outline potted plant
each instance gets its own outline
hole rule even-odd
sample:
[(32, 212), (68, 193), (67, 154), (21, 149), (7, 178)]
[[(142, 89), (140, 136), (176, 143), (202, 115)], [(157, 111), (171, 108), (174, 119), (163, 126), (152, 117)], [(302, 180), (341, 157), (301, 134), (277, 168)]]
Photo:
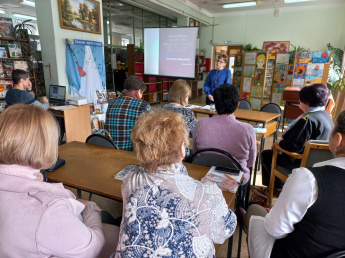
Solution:
[(15, 25), (13, 31), (14, 29), (14, 36), (19, 39), (27, 39), (29, 38), (29, 34), (28, 32), (32, 33), (32, 29), (37, 29), (32, 25), (28, 23), (31, 21), (33, 21), (29, 19)]
[(140, 42), (140, 47), (136, 49), (136, 50), (135, 54), (137, 62), (138, 61), (142, 61), (144, 56), (144, 42)]
[(341, 92), (345, 90), (345, 78), (343, 78), (343, 74), (341, 72), (341, 68), (344, 51), (339, 48), (333, 47), (329, 42), (327, 45), (327, 50), (332, 50), (333, 52), (330, 66), (329, 71), (329, 73), (327, 85), (331, 91), (332, 90), (334, 89)]

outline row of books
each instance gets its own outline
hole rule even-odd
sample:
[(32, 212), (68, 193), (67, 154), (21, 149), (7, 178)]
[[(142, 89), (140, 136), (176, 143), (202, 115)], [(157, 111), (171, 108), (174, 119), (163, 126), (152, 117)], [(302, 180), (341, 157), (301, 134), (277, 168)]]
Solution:
[[(4, 70), (11, 71), (15, 69), (19, 69), (27, 71), (29, 70), (28, 63), (27, 61), (19, 60), (3, 60), (1, 61), (0, 62), (0, 72), (1, 74)], [(1, 78), (5, 78), (2, 76), (0, 76)], [(9, 77), (12, 77), (12, 73), (11, 76)]]
[(0, 57), (3, 58), (18, 58), (22, 57), (21, 44), (19, 43), (9, 43), (6, 45), (0, 45)]

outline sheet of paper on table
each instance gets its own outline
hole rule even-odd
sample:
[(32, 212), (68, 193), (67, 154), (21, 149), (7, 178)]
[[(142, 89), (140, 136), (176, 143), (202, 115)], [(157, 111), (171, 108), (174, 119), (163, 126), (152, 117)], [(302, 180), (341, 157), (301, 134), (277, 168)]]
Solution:
[(76, 108), (75, 106), (71, 105), (67, 105), (63, 106), (59, 106), (49, 107), (55, 110), (61, 110), (65, 109)]
[(211, 105), (206, 105), (202, 107), (199, 109), (212, 110), (213, 110)]
[(201, 108), (202, 106), (195, 105), (189, 104), (188, 104), (184, 107), (189, 109), (196, 108)]

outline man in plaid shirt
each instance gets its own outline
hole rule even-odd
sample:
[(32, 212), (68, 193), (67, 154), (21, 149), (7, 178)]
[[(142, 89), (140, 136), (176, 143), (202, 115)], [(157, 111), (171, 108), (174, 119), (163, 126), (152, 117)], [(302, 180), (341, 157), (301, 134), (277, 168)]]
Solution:
[(143, 113), (152, 112), (152, 110), (148, 102), (141, 100), (143, 93), (146, 89), (144, 82), (138, 77), (133, 75), (127, 78), (124, 84), (124, 89), (121, 97), (111, 100), (109, 103), (106, 115), (105, 129), (109, 132), (114, 142), (120, 149), (128, 151), (133, 151), (133, 145), (130, 136), (135, 123), (138, 116)]

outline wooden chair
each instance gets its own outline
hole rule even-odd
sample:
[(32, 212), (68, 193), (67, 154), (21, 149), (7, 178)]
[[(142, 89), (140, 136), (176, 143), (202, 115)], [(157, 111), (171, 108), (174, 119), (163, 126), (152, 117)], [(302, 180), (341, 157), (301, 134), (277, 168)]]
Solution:
[(312, 167), (315, 163), (325, 161), (333, 158), (333, 156), (329, 149), (328, 141), (309, 140), (306, 144), (303, 153), (300, 154), (287, 151), (283, 149), (276, 144), (273, 147), (273, 153), (271, 173), (269, 189), (269, 197), (272, 201), (274, 189), (275, 177), (277, 177), (286, 183), (286, 181), (291, 171), (281, 166), (277, 165), (277, 155), (279, 150), (286, 154), (296, 159), (300, 159), (301, 161), (300, 167)]

